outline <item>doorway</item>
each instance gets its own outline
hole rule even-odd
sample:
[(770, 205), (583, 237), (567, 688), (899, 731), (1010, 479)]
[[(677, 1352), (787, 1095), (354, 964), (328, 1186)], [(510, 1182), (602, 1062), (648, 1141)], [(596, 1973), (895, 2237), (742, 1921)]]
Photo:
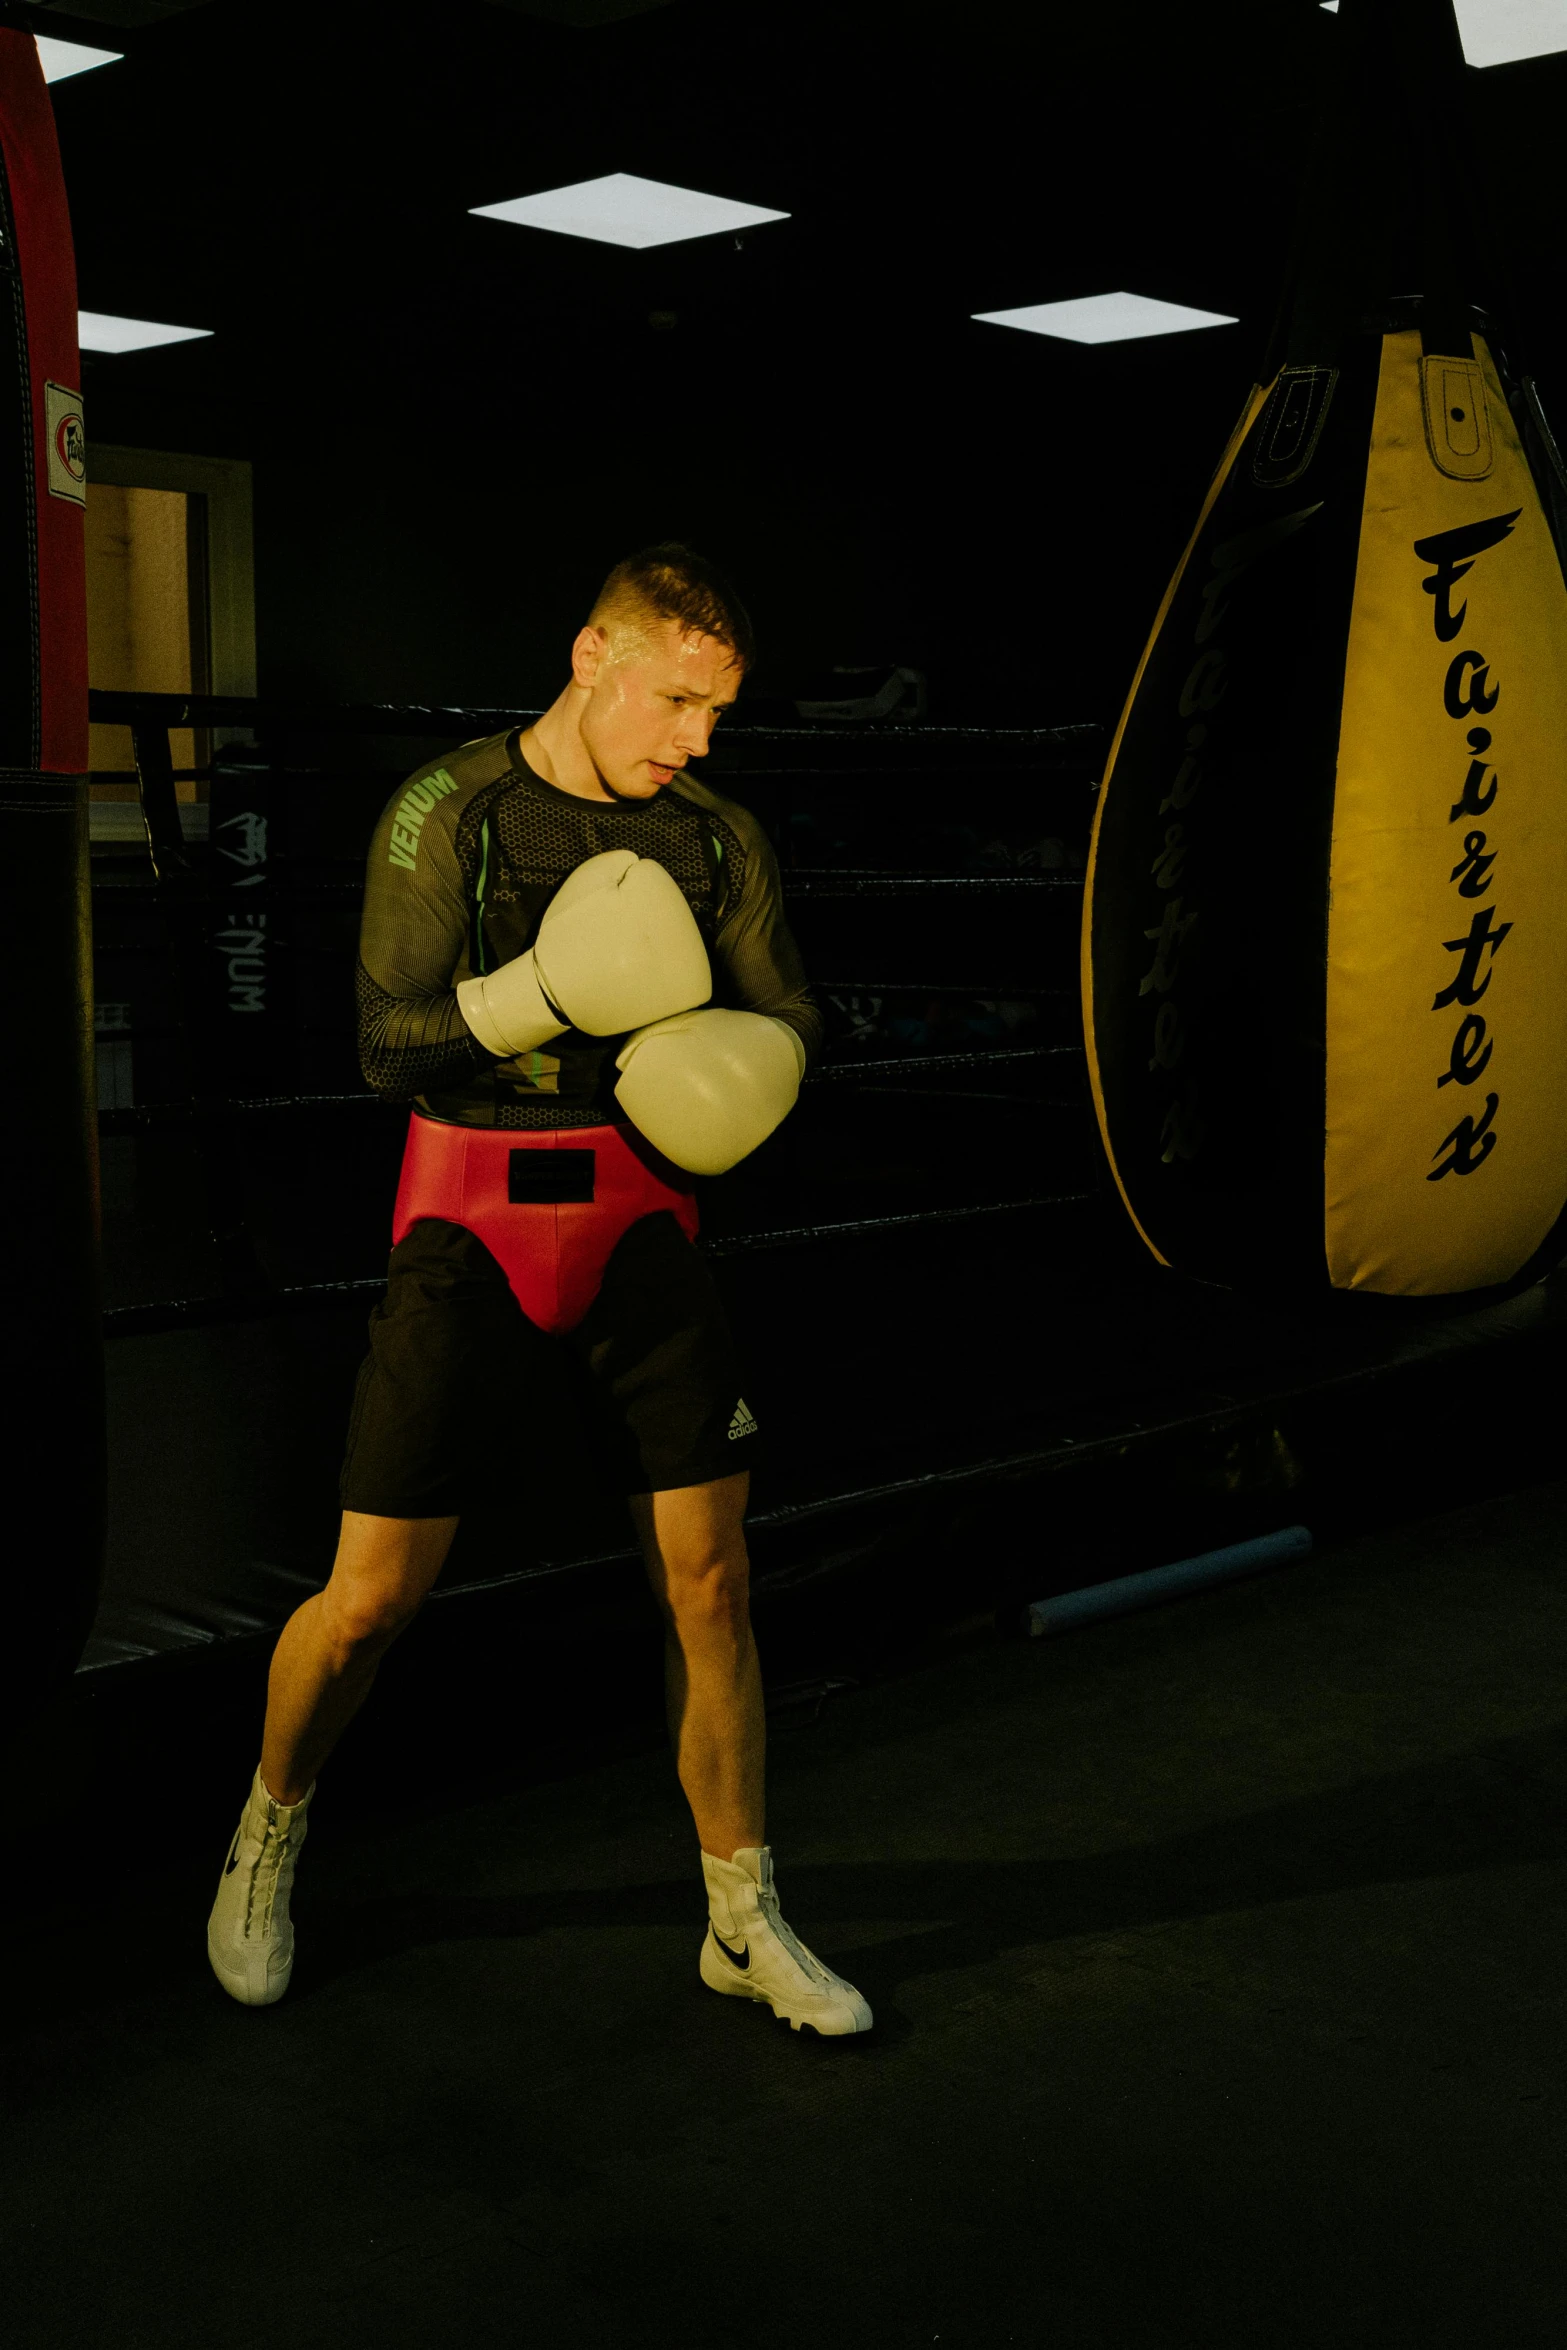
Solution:
[[(85, 512), (89, 686), (102, 690), (188, 694), (255, 694), (254, 603), (250, 467), (246, 462), (165, 452), (92, 446)], [(130, 727), (95, 723), (90, 727), (91, 821), (95, 840), (141, 837)], [(196, 837), (202, 830), (213, 744), (210, 730), (182, 729), (171, 733), (170, 745), (183, 824)]]
[[(206, 500), (200, 493), (92, 481), (87, 490), (86, 545), (89, 681), (97, 689), (187, 694), (210, 691), (210, 649), (207, 614)], [(94, 723), (90, 729), (89, 765), (97, 782), (135, 773), (130, 727)], [(191, 803), (197, 799), (195, 768), (210, 755), (191, 729), (170, 736), (179, 798)]]

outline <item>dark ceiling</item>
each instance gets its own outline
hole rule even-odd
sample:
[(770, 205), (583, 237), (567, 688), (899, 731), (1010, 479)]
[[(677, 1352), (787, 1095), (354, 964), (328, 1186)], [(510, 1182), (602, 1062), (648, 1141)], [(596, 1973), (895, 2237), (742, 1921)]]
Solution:
[[(143, 27), (194, 8), (213, 5), (215, 0), (85, 0), (85, 4), (57, 7), (54, 0), (37, 0), (37, 6), (57, 16), (72, 15), (84, 24), (125, 28)], [(610, 23), (671, 4), (669, 0), (488, 0), (491, 5), (507, 8), (517, 13), (585, 27)]]
[(85, 28), (90, 25), (98, 30), (98, 45), (102, 45), (102, 28), (137, 29), (151, 25), (194, 8), (212, 4), (212, 0), (86, 0), (86, 4), (66, 10), (54, 7), (53, 0), (39, 0), (38, 14), (54, 17), (72, 16)]
[[(88, 428), (100, 438), (252, 456), (274, 587), (307, 560), (298, 534), (377, 548), (356, 587), (352, 546), (323, 554), (358, 641), (352, 658), (307, 660), (280, 605), (262, 656), (275, 682), (345, 681), (389, 694), (424, 659), (416, 690), (473, 693), (559, 594), (576, 595), (628, 541), (678, 528), (740, 570), (778, 662), (918, 658), (965, 708), (1108, 708), (1258, 356), (1273, 305), (1317, 83), (1338, 27), (1312, 0), (1121, 0), (1005, 14), (912, 4), (679, 0), (626, 15), (627, 0), (314, 0), (306, 12), (259, 0), (98, 0), (93, 11), (40, 10), (62, 32), (122, 25), (126, 62), (55, 86), (85, 307), (214, 328), (213, 341), (87, 363)], [(1563, 377), (1556, 157), (1567, 57), (1474, 74), (1480, 163), (1524, 286), (1525, 332), (1543, 374)], [(643, 173), (788, 211), (781, 224), (639, 254), (469, 217), (468, 207), (611, 171)], [(972, 322), (972, 312), (1123, 287), (1239, 316), (1236, 328), (1089, 350)], [(382, 541), (392, 507), (426, 584), (422, 621), (393, 596)], [(511, 602), (495, 612), (498, 529), (510, 553)], [(430, 561), (447, 565), (441, 618), (427, 603)], [(331, 616), (296, 586), (317, 632)]]

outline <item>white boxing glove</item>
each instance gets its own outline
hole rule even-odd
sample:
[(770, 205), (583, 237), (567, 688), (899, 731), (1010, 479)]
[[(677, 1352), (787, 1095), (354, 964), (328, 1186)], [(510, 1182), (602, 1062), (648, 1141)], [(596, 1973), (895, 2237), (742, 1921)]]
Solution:
[(688, 1172), (707, 1176), (722, 1173), (753, 1151), (778, 1126), (795, 1104), (805, 1065), (805, 1047), (794, 1028), (782, 1020), (740, 1009), (690, 1010), (637, 1030), (618, 1054), (616, 1099), (632, 1123), (663, 1155)]
[(504, 1059), (537, 1048), (572, 1027), (591, 1035), (611, 1036), (706, 1002), (711, 993), (711, 972), (698, 925), (678, 886), (662, 864), (628, 850), (611, 850), (587, 859), (568, 876), (546, 909), (533, 948), (488, 974), (461, 982), (456, 990), (459, 1011), (481, 1044)]

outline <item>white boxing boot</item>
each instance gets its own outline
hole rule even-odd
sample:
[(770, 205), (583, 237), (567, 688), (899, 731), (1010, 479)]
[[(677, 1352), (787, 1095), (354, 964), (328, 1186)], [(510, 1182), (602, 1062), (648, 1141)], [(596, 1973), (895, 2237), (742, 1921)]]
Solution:
[(826, 2037), (870, 2031), (873, 2019), (868, 2004), (858, 1990), (831, 1971), (802, 1944), (780, 1915), (769, 1847), (741, 1849), (729, 1863), (703, 1852), (701, 1858), (710, 1904), (710, 1926), (700, 1954), (699, 1969), (703, 1982), (718, 1993), (766, 2002), (797, 2031), (805, 2026)]
[(229, 1854), (208, 1925), (208, 1957), (221, 1986), (238, 2002), (251, 2005), (274, 2004), (288, 1988), (294, 1957), (289, 1900), (297, 1858), (307, 1830), (306, 1810), (315, 1787), (293, 1806), (278, 1804), (268, 1793), (258, 1769)]

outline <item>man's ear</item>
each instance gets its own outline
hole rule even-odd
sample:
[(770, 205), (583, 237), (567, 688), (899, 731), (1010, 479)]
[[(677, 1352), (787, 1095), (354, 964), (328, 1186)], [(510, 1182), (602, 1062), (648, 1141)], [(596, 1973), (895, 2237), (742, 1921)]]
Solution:
[(608, 632), (590, 625), (584, 625), (579, 631), (572, 648), (572, 681), (581, 688), (592, 689), (608, 652)]

